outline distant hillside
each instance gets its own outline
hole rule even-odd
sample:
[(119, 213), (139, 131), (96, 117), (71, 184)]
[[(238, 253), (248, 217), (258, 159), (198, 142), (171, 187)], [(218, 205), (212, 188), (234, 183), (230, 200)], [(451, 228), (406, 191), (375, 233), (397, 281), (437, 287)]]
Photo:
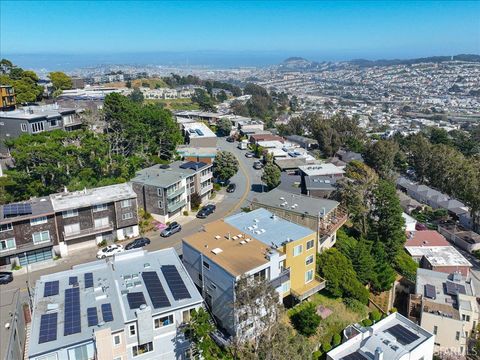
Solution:
[(383, 59), (379, 60), (375, 60), (357, 59), (349, 61), (350, 64), (355, 65), (362, 67), (382, 66), (401, 65), (409, 65), (421, 63), (426, 63), (430, 62), (437, 63), (445, 62), (454, 60), (459, 61), (480, 62), (480, 55), (472, 54), (460, 54), (453, 56), (435, 56), (422, 58), (406, 59), (395, 59), (387, 60)]

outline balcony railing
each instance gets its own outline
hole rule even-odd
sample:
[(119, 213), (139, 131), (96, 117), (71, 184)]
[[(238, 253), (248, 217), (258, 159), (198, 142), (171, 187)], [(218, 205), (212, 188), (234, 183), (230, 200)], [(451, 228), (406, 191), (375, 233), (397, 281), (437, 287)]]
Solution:
[(213, 173), (211, 172), (205, 175), (200, 177), (200, 182), (202, 183), (212, 178), (213, 177)]
[(279, 287), (284, 283), (290, 280), (290, 268), (289, 268), (282, 270), (282, 271), (279, 276), (275, 278), (270, 281), (271, 286), (275, 289)]
[(300, 301), (302, 301), (325, 288), (326, 284), (326, 280), (315, 274), (315, 278), (311, 282), (306, 284), (301, 288), (296, 291), (292, 289), (291, 288), (291, 293), (293, 297)]
[(322, 220), (320, 224), (319, 233), (320, 237), (322, 238), (330, 235), (340, 228), (348, 219), (348, 215), (346, 211), (342, 209), (337, 209), (336, 214), (332, 216), (327, 220)]
[(166, 194), (168, 199), (170, 199), (174, 198), (179, 195), (180, 195), (185, 192), (185, 187), (183, 186), (177, 189), (172, 191), (168, 190), (167, 189), (167, 194)]
[(167, 208), (169, 212), (173, 212), (182, 207), (186, 205), (186, 200), (182, 200), (174, 203), (168, 203)]
[(96, 234), (108, 231), (113, 231), (114, 227), (112, 222), (108, 222), (110, 223), (106, 224), (96, 227), (86, 229), (82, 229), (79, 231), (72, 233), (67, 233), (63, 232), (63, 236), (65, 241), (66, 241), (87, 236)]
[(210, 184), (210, 185), (203, 187), (200, 192), (201, 194), (202, 195), (209, 191), (211, 191), (213, 188), (213, 184)]

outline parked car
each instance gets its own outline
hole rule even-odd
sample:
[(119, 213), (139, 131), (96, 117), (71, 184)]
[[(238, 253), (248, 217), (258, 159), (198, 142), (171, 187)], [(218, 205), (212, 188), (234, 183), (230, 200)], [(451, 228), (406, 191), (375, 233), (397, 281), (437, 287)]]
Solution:
[(428, 230), (428, 226), (422, 223), (418, 223), (418, 221), (415, 226), (415, 228), (417, 231), (421, 231)]
[(182, 229), (181, 225), (176, 222), (172, 222), (162, 231), (160, 235), (163, 237), (168, 237), (178, 232)]
[(124, 252), (125, 251), (122, 245), (118, 244), (111, 244), (113, 245), (108, 245), (108, 246), (102, 249), (97, 252), (97, 258), (100, 259), (101, 259), (112, 256), (118, 253)]
[(228, 142), (232, 143), (236, 140), (232, 137), (227, 137), (226, 140)]
[(3, 271), (1, 272), (0, 273), (0, 284), (7, 284), (13, 281), (13, 273), (8, 271)]
[(253, 158), (255, 155), (251, 152), (247, 152), (246, 154), (245, 152), (245, 157), (249, 158)]
[(236, 189), (236, 184), (234, 183), (230, 183), (227, 188), (226, 191), (226, 192), (230, 193), (233, 193)]
[(213, 204), (208, 204), (200, 209), (196, 217), (202, 219), (206, 218), (206, 217), (215, 212), (216, 208), (217, 207)]
[(150, 239), (143, 237), (140, 238), (136, 239), (125, 246), (125, 250), (129, 250), (139, 248), (141, 248), (151, 243)]
[(253, 168), (257, 170), (259, 170), (263, 168), (263, 164), (259, 161), (255, 161), (253, 165)]

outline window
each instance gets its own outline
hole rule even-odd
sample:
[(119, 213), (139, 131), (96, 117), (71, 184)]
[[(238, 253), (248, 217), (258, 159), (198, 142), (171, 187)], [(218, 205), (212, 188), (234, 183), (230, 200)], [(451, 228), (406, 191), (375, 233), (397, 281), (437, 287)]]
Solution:
[(129, 213), (122, 214), (122, 220), (126, 220), (134, 218), (133, 217), (133, 213), (131, 212), (127, 212)]
[(42, 232), (37, 232), (32, 234), (34, 244), (37, 244), (50, 241), (50, 236), (49, 231), (40, 231)]
[(460, 333), (458, 330), (456, 333), (456, 338), (455, 336), (456, 341), (459, 341), (460, 339)]
[(6, 223), (8, 224), (4, 224), (0, 225), (0, 232), (3, 232), (8, 231), (13, 229), (13, 227), (12, 223)]
[(135, 336), (136, 334), (136, 325), (134, 324), (130, 324), (129, 327), (129, 335), (131, 336)]
[(313, 280), (314, 270), (312, 269), (310, 270), (308, 270), (305, 274), (305, 283), (307, 283)]
[(314, 247), (315, 242), (312, 238), (312, 240), (307, 241), (306, 248), (306, 250), (308, 250)]
[(50, 127), (57, 127), (58, 125), (58, 120), (56, 119), (52, 119), (54, 120), (50, 120)]
[(210, 269), (210, 266), (207, 262), (203, 261), (203, 265), (206, 269)]
[(94, 227), (97, 228), (102, 228), (108, 226), (109, 222), (109, 218), (107, 217), (102, 217), (104, 218), (95, 219), (94, 223)]
[(133, 346), (132, 351), (134, 357), (149, 352), (153, 351), (153, 342), (148, 342), (150, 343), (145, 343), (147, 344)]
[(30, 220), (30, 221), (31, 226), (40, 225), (38, 224), (43, 224), (47, 223), (47, 218), (46, 216), (42, 216), (42, 217), (35, 218)]
[(158, 201), (158, 207), (161, 209), (163, 209), (163, 202), (162, 201)]
[(462, 314), (462, 320), (468, 322), (470, 322), (470, 316), (468, 315)]
[(314, 260), (314, 255), (310, 255), (306, 257), (306, 259), (305, 264), (308, 265), (312, 264)]
[(44, 131), (44, 123), (42, 122), (35, 122), (31, 124), (32, 128), (32, 133), (38, 133)]
[(157, 188), (157, 194), (158, 196), (162, 196), (163, 192), (162, 188)]
[(65, 218), (69, 218), (73, 217), (78, 216), (78, 210), (76, 209), (72, 210), (70, 210), (64, 211), (62, 212), (62, 216), (65, 220)]
[(16, 245), (15, 240), (14, 238), (10, 238), (12, 239), (0, 240), (0, 251), (6, 251), (14, 249), (16, 249)]
[(174, 319), (173, 314), (170, 314), (170, 315), (154, 319), (154, 328), (157, 329), (170, 325), (171, 325), (174, 323)]
[(438, 327), (436, 326), (434, 326), (433, 330), (433, 334), (437, 335)]
[(73, 234), (81, 232), (80, 231), (80, 224), (78, 223), (74, 223), (76, 224), (65, 225), (64, 228), (65, 235)]
[(201, 273), (199, 273), (198, 276), (199, 281), (202, 281), (203, 279)]
[(295, 245), (293, 252), (293, 256), (297, 256), (301, 254), (303, 251), (303, 245), (297, 245), (296, 247)]
[(184, 323), (188, 323), (189, 322), (191, 318), (191, 314), (190, 311), (192, 310), (186, 310), (182, 311), (182, 320)]
[(115, 346), (117, 346), (121, 344), (121, 338), (120, 334), (116, 334), (115, 336), (114, 334), (113, 342)]
[(22, 132), (26, 132), (28, 131), (28, 127), (26, 123), (21, 123), (21, 130)]
[(282, 293), (288, 292), (290, 289), (290, 281), (288, 281), (282, 284)]
[(123, 208), (130, 207), (131, 205), (131, 200), (129, 199), (125, 200), (124, 199), (121, 203), (121, 208)]
[(98, 212), (107, 210), (107, 204), (98, 204), (100, 205), (95, 205), (93, 208), (93, 212)]

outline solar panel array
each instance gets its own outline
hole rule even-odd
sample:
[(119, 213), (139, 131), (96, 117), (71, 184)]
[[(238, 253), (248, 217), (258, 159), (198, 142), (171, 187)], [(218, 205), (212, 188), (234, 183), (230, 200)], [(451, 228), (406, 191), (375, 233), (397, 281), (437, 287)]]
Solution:
[(399, 324), (397, 324), (385, 330), (396, 338), (397, 342), (398, 342), (403, 345), (408, 345), (420, 338), (419, 337), (419, 336), (415, 334), (411, 331), (403, 326)]
[(20, 203), (16, 204), (8, 204), (3, 206), (3, 215), (5, 218), (8, 217), (12, 217), (22, 215), (32, 214), (32, 211), (31, 204), (25, 204)]
[(64, 321), (64, 336), (65, 336), (81, 332), (81, 321), (80, 298), (80, 292), (78, 286), (73, 288), (69, 288), (65, 290), (65, 298)]
[(435, 286), (430, 284), (426, 284), (425, 287), (425, 297), (432, 299), (435, 299), (436, 297), (436, 290)]
[(106, 303), (101, 305), (101, 308), (103, 320), (105, 322), (110, 322), (114, 320), (111, 305), (110, 303)]
[(154, 308), (168, 307), (171, 305), (156, 272), (154, 271), (150, 271), (148, 272), (142, 272), (142, 277), (148, 292)]
[(146, 304), (145, 298), (143, 292), (131, 292), (127, 294), (127, 298), (129, 305), (130, 309), (139, 309), (142, 304)]
[(59, 281), (49, 281), (44, 284), (44, 297), (56, 295), (58, 295), (59, 291)]
[(353, 353), (347, 355), (341, 358), (343, 360), (366, 360), (369, 358), (364, 357), (361, 353), (357, 352), (353, 352)]
[(53, 341), (57, 339), (57, 325), (58, 313), (50, 313), (41, 315), (39, 335), (39, 339), (38, 343), (41, 344), (47, 342)]
[(78, 280), (77, 276), (72, 276), (70, 277), (69, 278), (69, 285), (74, 285), (78, 284)]
[(88, 308), (87, 309), (87, 314), (88, 326), (94, 326), (98, 325), (98, 318), (97, 311), (96, 307), (90, 307)]
[(174, 265), (164, 265), (160, 268), (165, 278), (175, 300), (179, 300), (183, 299), (192, 298), (186, 287), (177, 269)]
[(446, 281), (445, 283), (446, 289), (446, 293), (449, 295), (466, 294), (466, 290), (464, 285), (458, 284), (450, 281)]
[(93, 274), (91, 273), (85, 273), (84, 276), (84, 284), (85, 288), (88, 288), (93, 287)]

